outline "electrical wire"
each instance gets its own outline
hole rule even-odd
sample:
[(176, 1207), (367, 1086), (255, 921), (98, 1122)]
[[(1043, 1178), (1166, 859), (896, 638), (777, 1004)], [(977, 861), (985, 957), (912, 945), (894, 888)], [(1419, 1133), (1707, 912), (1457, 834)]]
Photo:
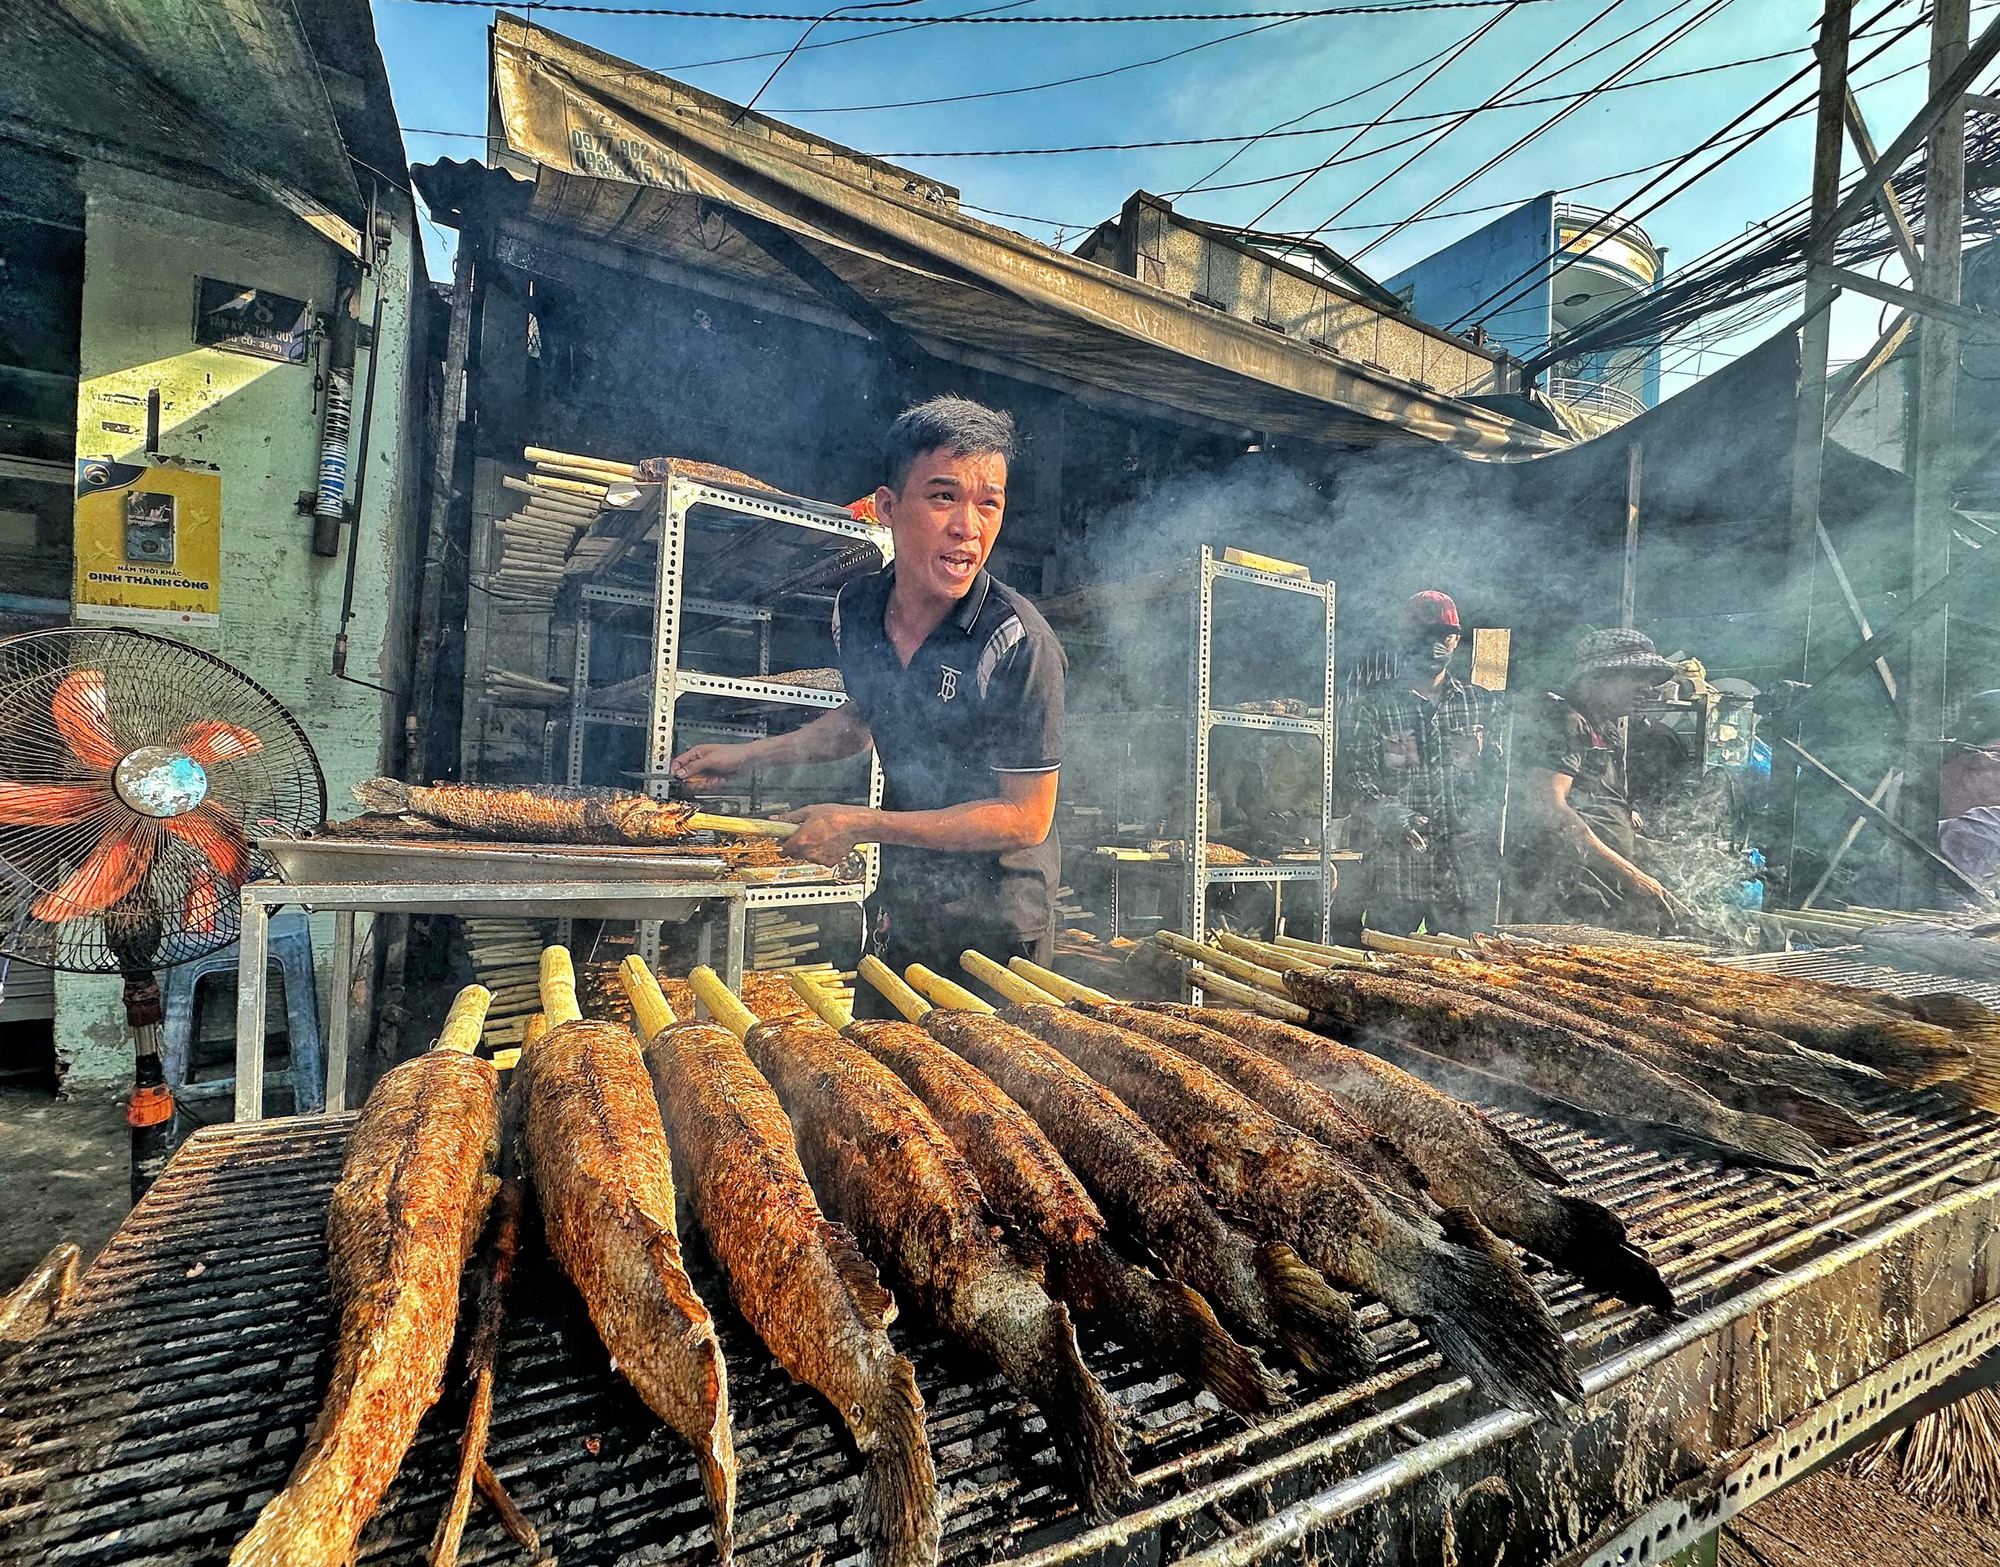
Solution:
[[(1479, 105), (1453, 118), (1419, 149), (1371, 184), (1334, 217), (1340, 216), (1392, 179), (1479, 114), (1501, 107), (1506, 98), (1543, 66), (1596, 26), (1620, 6), (1625, 0), (1610, 0), (1604, 8), (1572, 31)], [(1339, 159), (1331, 159), (1306, 174), (1282, 196), (1265, 207), (1251, 225), (1259, 223), (1326, 169), (1337, 165)], [(1677, 0), (1677, 6), (1690, 1)]]
[[(1403, 93), (1390, 108), (1392, 112), (1407, 103), (1512, 14), (1515, 8), (1510, 7), (1483, 23), (1466, 36), (1420, 79)], [(1348, 152), (1367, 134), (1370, 127), (1357, 128), (1322, 164), (1321, 169), (1303, 175), (1297, 183), (1261, 210), (1244, 228), (1253, 230), (1274, 210), (1292, 197), (1322, 170), (1336, 162)]]
[(1287, 136), (1324, 133), (1328, 128), (1322, 127), (1300, 133), (1288, 130), (1304, 120), (1366, 97), (1451, 54), (1459, 46), (1454, 43), (1390, 76), (1358, 90), (1280, 122), (1253, 136), (1221, 163), (1189, 185), (1164, 193), (1172, 199), (1191, 194), (1223, 171), (1257, 144), (1267, 139)]
[[(1817, 69), (1817, 64), (1810, 61), (1630, 195), (1617, 206), (1623, 208), (1666, 181), (1707, 152), (1715, 150), (1723, 139)], [(1547, 259), (1539, 260), (1462, 313), (1445, 329), (1454, 330), (1482, 315), (1506, 308), (1540, 287), (1544, 268), (1550, 281), (1588, 253), (1580, 251), (1549, 268)], [(1619, 219), (1619, 232), (1634, 226), (1643, 218), (1761, 138), (1818, 101), (1816, 91), (1807, 102), (1781, 114), (1724, 153), (1715, 162), (1640, 211)], [(1859, 63), (1870, 63), (1923, 24), (1920, 17), (1891, 32), (1885, 41)], [(1875, 26), (1899, 5), (1900, 0), (1891, 0), (1864, 25), (1864, 31)]]
[[(1222, 135), (1020, 148), (951, 149), (909, 149), (875, 152), (878, 157), (970, 159), (1055, 156), (1252, 143), (1261, 140), (1299, 139), (1351, 131), (1407, 126), (1427, 127), (1414, 134), (1367, 150), (1354, 157), (1336, 157), (1324, 166), (1339, 167), (1406, 146), (1428, 135), (1438, 122), (1497, 111), (1573, 103), (1601, 95), (1596, 86), (1565, 92), (1451, 109), (1426, 111), (1302, 129), (1283, 129)], [(1601, 92), (1623, 92), (1795, 57), (1810, 51), (1795, 49), (1708, 64), (1617, 83)], [(1293, 179), (1308, 170), (1297, 169), (1252, 180), (1204, 186), (1207, 192), (1247, 188)], [(1580, 62), (1572, 62), (1526, 84), (1532, 87), (1553, 79)], [(1389, 83), (1383, 81), (1363, 91), (1371, 91)]]
[[(1328, 17), (1371, 17), (1423, 12), (1484, 9), (1515, 4), (1519, 0), (1394, 0), (1390, 3), (1370, 5), (1349, 4), (1298, 10), (1282, 10), (1006, 17), (971, 15), (922, 19), (932, 23), (1093, 24), (1180, 23), (1256, 20), (1298, 20)], [(583, 3), (545, 3), (535, 0), (533, 10), (595, 15), (736, 21), (811, 23), (821, 19), (813, 13), (759, 13)], [(403, 3), (484, 10), (501, 9), (493, 0), (403, 0)], [(883, 25), (896, 19), (861, 17), (838, 18), (844, 24)], [(1530, 3), (1556, 3), (1560, 0), (1526, 0)]]
[[(1549, 115), (1545, 120), (1446, 189), (1417, 208), (1414, 217), (1434, 209), (1574, 114), (1590, 99), (1582, 99)], [(1592, 99), (1678, 43), (1733, 4), (1736, 0), (1709, 0), (1704, 9), (1680, 23), (1664, 37), (1651, 44), (1593, 88)], [(1398, 226), (1376, 237), (1350, 258), (1358, 262), (1361, 257), (1389, 241), (1402, 230)]]

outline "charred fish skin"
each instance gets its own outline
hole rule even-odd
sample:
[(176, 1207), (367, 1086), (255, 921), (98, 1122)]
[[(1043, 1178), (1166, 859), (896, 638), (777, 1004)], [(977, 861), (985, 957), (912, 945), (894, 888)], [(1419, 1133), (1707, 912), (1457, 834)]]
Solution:
[(1240, 1414), (1261, 1414), (1274, 1407), (1278, 1391), (1254, 1353), (1230, 1338), (1202, 1297), (1186, 1285), (1156, 1276), (1121, 1257), (1109, 1244), (1101, 1211), (1032, 1118), (976, 1069), (909, 1022), (857, 1022), (843, 1032), (896, 1075), (921, 1099), (970, 1164), (991, 1208), (1049, 1255), (1050, 1271), (1063, 1297), (1083, 1315), (1099, 1317), (1122, 1342), (1157, 1358)]
[(1628, 1019), (1621, 1023), (1576, 1008), (1561, 996), (1521, 982), (1515, 975), (1478, 965), (1444, 962), (1403, 966), (1413, 979), (1476, 998), (1491, 996), (1529, 1017), (1579, 1033), (1632, 1056), (1668, 1076), (1680, 1078), (1707, 1093), (1732, 1110), (1788, 1122), (1826, 1148), (1854, 1147), (1872, 1138), (1860, 1122), (1830, 1102), (1785, 1086), (1736, 1075), (1750, 1069), (1738, 1058), (1720, 1049), (1709, 1051), (1687, 1041), (1661, 1037)]
[(1338, 1097), (1263, 1054), (1211, 1029), (1206, 1018), (1185, 1018), (1148, 1007), (1075, 1002), (1073, 1010), (1163, 1044), (1210, 1070), (1247, 1098), (1340, 1156), (1357, 1169), (1424, 1211), (1435, 1213), (1425, 1172), (1389, 1137), (1383, 1136), (1361, 1120)]
[(1871, 1008), (1863, 998), (1851, 1002), (1830, 986), (1797, 986), (1780, 978), (1731, 968), (1705, 972), (1677, 959), (1625, 949), (1576, 949), (1544, 952), (1525, 948), (1508, 952), (1530, 966), (1575, 975), (1593, 983), (1633, 990), (1644, 996), (1677, 1002), (1735, 1023), (1771, 1029), (1801, 1044), (1882, 1070), (1910, 1089), (1920, 1089), (1963, 1076), (1972, 1066), (1971, 1051), (1946, 1028)]
[(696, 807), (687, 803), (654, 801), (645, 796), (621, 792), (450, 784), (413, 786), (391, 778), (374, 778), (353, 787), (354, 796), (371, 814), (414, 815), (469, 833), (502, 840), (553, 843), (669, 843), (686, 836)]
[(1312, 1376), (1339, 1384), (1365, 1375), (1375, 1362), (1374, 1350), (1349, 1299), (1332, 1288), (1284, 1242), (1259, 1244), (1222, 1218), (1191, 1171), (1143, 1121), (1099, 1084), (1039, 1039), (988, 1014), (935, 1010), (922, 1019), (925, 1031), (992, 1081), (1036, 1120), (1064, 1161), (1120, 1226), (1142, 1239), (1171, 1275), (1197, 1288), (1236, 1324), (1265, 1343), (1280, 1343)]
[(1491, 1396), (1509, 1406), (1549, 1415), (1583, 1395), (1560, 1331), (1504, 1247), (1465, 1210), (1445, 1210), (1438, 1220), (1361, 1176), (1338, 1156), (1255, 1104), (1206, 1068), (1147, 1038), (1065, 1008), (1016, 1006), (1003, 1015), (1042, 1038), (1154, 1124), (1168, 1143), (1223, 1197), (1338, 1283), (1366, 1291), (1424, 1326), (1439, 1350)]
[(880, 1567), (931, 1567), (938, 1559), (941, 1525), (935, 1470), (913, 1365), (895, 1350), (887, 1332), (895, 1304), (848, 1231), (825, 1218), (811, 1190), (782, 1107), (733, 1034), (719, 1027), (689, 1022), (660, 1032), (645, 1047), (682, 1185), (739, 1310), (787, 1373), (824, 1395), (846, 1423), (864, 1460), (856, 1532)]
[(1826, 1059), (1802, 1053), (1788, 1038), (1768, 1031), (1745, 1028), (1674, 1004), (1604, 989), (1516, 964), (1473, 964), (1441, 959), (1436, 968), (1474, 978), (1494, 977), (1496, 983), (1529, 985), (1566, 1009), (1591, 1019), (1649, 1037), (1679, 1052), (1710, 1056), (1726, 1070), (1813, 1094), (1851, 1111), (1856, 1106), (1852, 1087), (1868, 1069), (1827, 1063)]
[(1086, 1512), (1109, 1518), (1133, 1492), (1132, 1479), (1105, 1392), (1083, 1364), (1067, 1312), (993, 1235), (983, 1193), (970, 1169), (917, 1097), (876, 1060), (816, 1017), (756, 1025), (745, 1039), (747, 1055), (771, 1085), (792, 1124), (801, 1161), (822, 1204), (942, 1327), (986, 1356), (1040, 1408)]
[(1694, 1086), (1666, 1076), (1571, 1029), (1544, 1024), (1494, 1000), (1424, 986), (1399, 977), (1356, 968), (1288, 972), (1283, 980), (1295, 999), (1349, 1033), (1379, 1032), (1437, 1056), (1486, 1071), (1588, 1109), (1631, 1120), (1669, 1123), (1705, 1139), (1736, 1159), (1802, 1173), (1821, 1174), (1824, 1151), (1806, 1135), (1783, 1123), (1730, 1110)]
[(711, 1510), (718, 1553), (725, 1562), (731, 1557), (736, 1474), (724, 1362), (712, 1319), (686, 1274), (674, 1225), (675, 1201), (669, 1146), (640, 1045), (628, 1029), (605, 1023), (574, 1021), (558, 1026), (522, 1055), (519, 1067), (525, 1104), (525, 1149), (551, 1252), (577, 1289), (615, 1366), (654, 1413), (690, 1443)]
[[(1397, 1143), (1426, 1175), (1431, 1193), (1440, 1203), (1472, 1212), (1493, 1231), (1554, 1262), (1589, 1285), (1663, 1312), (1675, 1310), (1673, 1293), (1645, 1252), (1632, 1242), (1621, 1219), (1604, 1205), (1552, 1189), (1561, 1174), (1481, 1114), (1385, 1061), (1297, 1026), (1245, 1013), (1158, 1003), (1138, 1010), (1135, 1031), (1152, 1033), (1143, 1020), (1149, 1015), (1209, 1031), (1262, 1056), (1338, 1098), (1350, 1112)], [(1252, 1092), (1251, 1096), (1288, 1120), (1283, 1107)], [(1194, 1058), (1220, 1071), (1212, 1050)], [(1183, 1036), (1152, 1035), (1180, 1049)], [(1245, 1083), (1223, 1074), (1247, 1093)]]
[(461, 1277), (498, 1185), (492, 1174), (499, 1140), (497, 1078), (491, 1063), (457, 1051), (435, 1050), (395, 1067), (375, 1085), (357, 1122), (328, 1215), (329, 1268), (337, 1325), (333, 1370), (322, 1407), (288, 1483), (266, 1507), (230, 1557), (232, 1567), (316, 1567), (352, 1561), (361, 1532), (389, 1487), (425, 1414), (440, 1396), (458, 1315)]

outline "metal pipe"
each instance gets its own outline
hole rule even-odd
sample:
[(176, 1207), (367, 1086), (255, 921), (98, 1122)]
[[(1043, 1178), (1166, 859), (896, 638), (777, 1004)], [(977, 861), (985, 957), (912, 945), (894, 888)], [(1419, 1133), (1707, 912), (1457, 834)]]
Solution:
[(372, 317), (368, 367), (359, 430), (359, 447), (354, 458), (352, 490), (348, 501), (349, 517), (349, 542), (341, 611), (333, 652), (332, 673), (343, 680), (353, 679), (346, 674), (348, 647), (348, 626), (353, 617), (361, 530), (361, 511), (383, 330), (384, 290), (379, 268), (374, 270), (375, 294)]

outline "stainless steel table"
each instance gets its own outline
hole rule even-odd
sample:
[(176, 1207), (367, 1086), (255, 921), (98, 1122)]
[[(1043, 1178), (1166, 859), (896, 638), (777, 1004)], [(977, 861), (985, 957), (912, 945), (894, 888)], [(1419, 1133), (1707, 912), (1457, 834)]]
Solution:
[(722, 972), (732, 990), (741, 986), (749, 888), (741, 881), (716, 879), (330, 882), (258, 881), (241, 888), (234, 1121), (263, 1119), (264, 1032), (270, 915), (282, 906), (297, 905), (334, 914), (333, 981), (325, 1041), (327, 1112), (345, 1110), (350, 1024), (347, 1000), (354, 952), (355, 913), (439, 913), (465, 917), (550, 917), (555, 914), (641, 921), (678, 921), (692, 916), (698, 905), (710, 905), (710, 933), (718, 911), (727, 917)]

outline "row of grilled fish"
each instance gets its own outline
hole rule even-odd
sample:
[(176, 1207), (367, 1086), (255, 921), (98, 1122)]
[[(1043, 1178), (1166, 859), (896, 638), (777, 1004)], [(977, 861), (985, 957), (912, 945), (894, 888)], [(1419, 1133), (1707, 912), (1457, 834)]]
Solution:
[[(1316, 1377), (1353, 1377), (1375, 1354), (1344, 1289), (1368, 1293), (1422, 1324), (1445, 1356), (1501, 1401), (1546, 1412), (1581, 1393), (1558, 1331), (1497, 1232), (1634, 1301), (1670, 1308), (1669, 1290), (1607, 1209), (1559, 1192), (1560, 1175), (1481, 1116), (1372, 1056), (1243, 1014), (1170, 1007), (931, 1012), (913, 1023), (832, 1023), (809, 1012), (783, 983), (752, 975), (746, 1011), (707, 974), (700, 999), (735, 1028), (678, 1022), (641, 964), (630, 978), (648, 1044), (623, 1027), (577, 1018), (564, 953), (545, 961), (545, 1007), (556, 1026), (525, 1050), (515, 1084), (527, 1158), (552, 1251), (579, 1291), (616, 1368), (694, 1451), (724, 1559), (730, 1551), (735, 1482), (726, 1374), (711, 1318), (686, 1275), (673, 1226), (676, 1172), (738, 1308), (784, 1367), (834, 1404), (864, 1457), (857, 1531), (878, 1562), (934, 1562), (940, 1529), (934, 1473), (914, 1371), (886, 1335), (896, 1307), (881, 1277), (955, 1338), (983, 1353), (1041, 1409), (1073, 1490), (1092, 1514), (1114, 1511), (1133, 1486), (1109, 1402), (1079, 1357), (1069, 1310), (1096, 1317), (1241, 1413), (1269, 1409), (1277, 1386), (1247, 1341), (1280, 1346)], [(462, 1268), (490, 1200), (496, 1093), (490, 1066), (446, 1046), (385, 1076), (362, 1115), (329, 1224), (340, 1331), (336, 1377), (300, 1467), (235, 1556), (239, 1562), (345, 1562), (442, 1382)], [(372, 1425), (356, 1411), (380, 1400), (356, 1375), (393, 1378), (397, 1421)]]
[(2000, 1109), (2000, 1016), (1960, 996), (1905, 998), (1765, 974), (1649, 951), (1487, 941), (1479, 958), (1399, 954), (1363, 964), (1332, 961), (1309, 952), (1224, 937), (1224, 946), (1259, 966), (1326, 1029), (1382, 1043), (1420, 1072), (1448, 1062), (1452, 1079), (1518, 1085), (1543, 1098), (1670, 1136), (1687, 1136), (1740, 1161), (1811, 1174), (1823, 1169), (1827, 1153), (1864, 1144), (1873, 1134), (1857, 1114), (1882, 1088), (1935, 1089), (1966, 1105)]

